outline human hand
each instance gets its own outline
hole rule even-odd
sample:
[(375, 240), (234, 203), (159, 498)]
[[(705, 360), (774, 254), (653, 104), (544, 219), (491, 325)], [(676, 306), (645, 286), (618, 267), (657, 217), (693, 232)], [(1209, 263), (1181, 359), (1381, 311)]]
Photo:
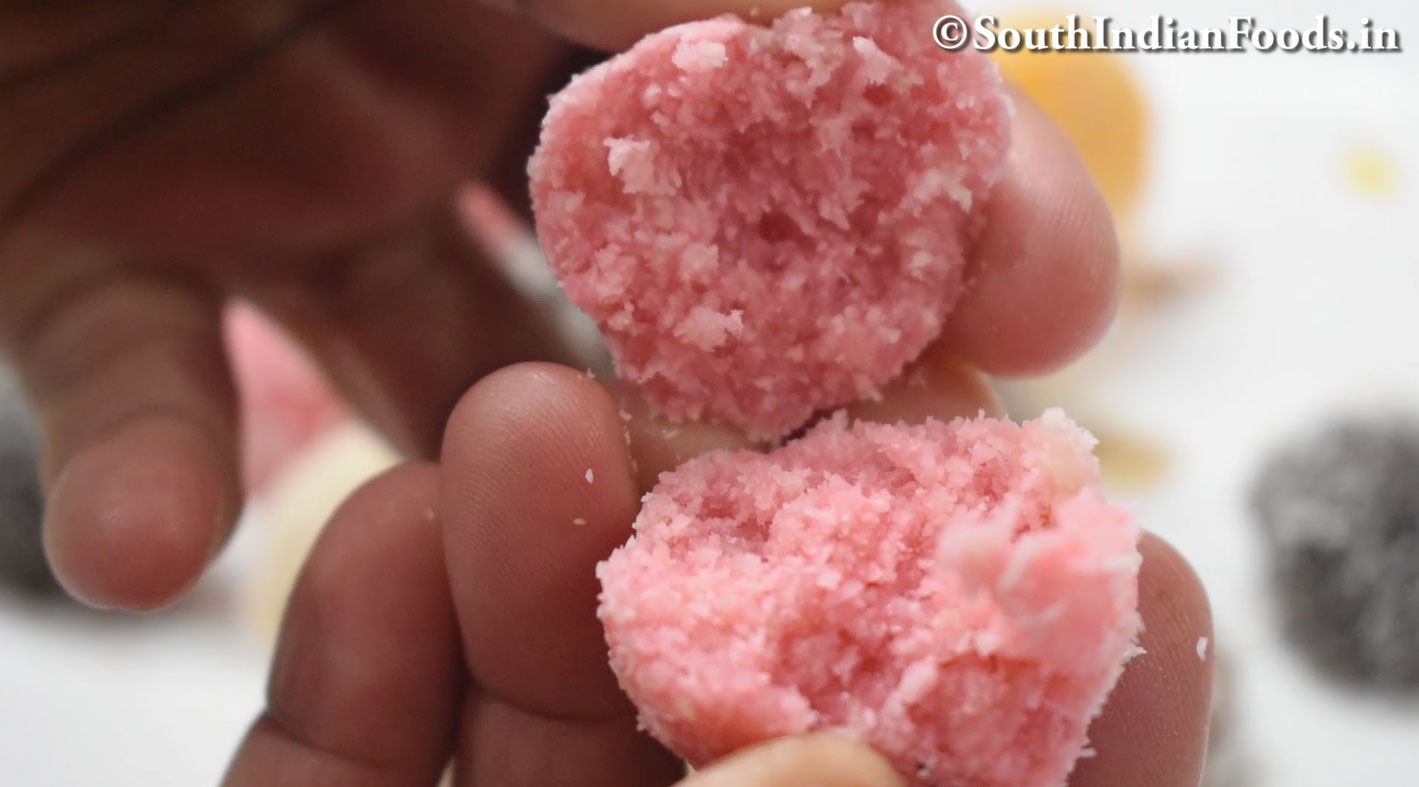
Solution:
[[(367, 485), (342, 507), (322, 536), (295, 590), (273, 666), (267, 709), (242, 746), (227, 778), (227, 787), (299, 785), (432, 785), (452, 758), (456, 784), (520, 787), (669, 785), (682, 777), (680, 763), (635, 728), (633, 710), (608, 669), (603, 631), (595, 615), (597, 587), (593, 566), (628, 537), (642, 491), (627, 448), (620, 402), (580, 371), (531, 363), (501, 371), (478, 383), (457, 407), (448, 428), (440, 465), (406, 465)], [(1195, 787), (1201, 770), (1210, 695), (1211, 662), (1197, 658), (1197, 638), (1211, 635), (1206, 599), (1185, 561), (1151, 535), (1143, 540), (1140, 596), (1145, 654), (1132, 660), (1089, 734), (1095, 756), (1080, 761), (1071, 787)], [(901, 784), (877, 755), (842, 739), (815, 737), (783, 741), (728, 759), (685, 780), (681, 787), (886, 787)], [(703, 435), (681, 432), (638, 456), (641, 477), (665, 469), (651, 458), (695, 451)], [(921, 404), (890, 396), (879, 405), (885, 412)], [(960, 399), (939, 408), (989, 406)]]
[[(585, 43), (616, 47), (664, 23), (754, 6), (767, 15), (801, 0), (624, 0), (614, 5), (552, 0), (522, 3), (532, 18), (512, 17), (470, 0), (427, 0), (413, 5), (378, 2), (129, 0), (110, 4), (7, 4), (0, 14), (0, 117), (24, 119), (0, 128), (0, 349), (15, 359), (40, 419), (45, 442), (46, 545), (59, 578), (72, 593), (93, 604), (134, 609), (158, 608), (182, 594), (224, 541), (240, 506), (232, 386), (220, 343), (219, 306), (233, 294), (254, 300), (309, 346), (359, 409), (411, 456), (432, 456), (452, 404), (481, 375), (517, 360), (567, 357), (535, 307), (519, 298), (453, 226), (452, 189), (470, 177), (483, 178), (520, 202), (543, 94), (561, 83), (577, 57), (550, 29)], [(1040, 114), (1021, 101), (1012, 173), (998, 191), (974, 264), (972, 292), (950, 319), (948, 334), (926, 359), (922, 404), (984, 394), (977, 371), (1025, 374), (1058, 365), (1094, 340), (1111, 312), (1118, 255), (1106, 214), (1074, 154)], [(693, 431), (711, 442), (739, 438), (708, 427)]]

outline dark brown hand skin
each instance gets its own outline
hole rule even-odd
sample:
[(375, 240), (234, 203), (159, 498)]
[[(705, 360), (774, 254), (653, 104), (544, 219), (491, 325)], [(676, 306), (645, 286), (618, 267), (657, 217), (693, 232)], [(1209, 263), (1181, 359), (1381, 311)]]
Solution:
[[(473, 0), (113, 0), (0, 4), (0, 270), (0, 348), (15, 361), (42, 423), (47, 499), (46, 546), (59, 578), (73, 594), (96, 605), (151, 610), (179, 598), (224, 541), (240, 505), (232, 386), (220, 339), (220, 306), (234, 294), (256, 301), (312, 349), (343, 390), (373, 423), (411, 456), (432, 457), (457, 397), (489, 372), (518, 360), (570, 358), (536, 308), (518, 297), (469, 243), (453, 217), (453, 189), (468, 178), (484, 178), (525, 206), (525, 164), (548, 93), (594, 57), (549, 33), (604, 47), (624, 46), (640, 32), (687, 18), (760, 6), (763, 20), (797, 0), (626, 0), (596, 3), (527, 0), (517, 16)], [(970, 262), (971, 288), (916, 371), (903, 378), (916, 402), (900, 411), (922, 417), (986, 389), (980, 373), (1031, 374), (1057, 367), (1091, 346), (1112, 318), (1117, 292), (1118, 250), (1108, 212), (1073, 149), (1039, 111), (1018, 97), (1011, 164), (986, 210), (986, 227)], [(705, 445), (739, 437), (720, 426), (696, 425)], [(655, 422), (632, 402), (634, 440)], [(880, 418), (870, 402), (858, 412)]]
[[(0, 269), (12, 283), (0, 303), (7, 346), (24, 361), (58, 324), (101, 309), (115, 288), (139, 289), (147, 309), (159, 310), (176, 301), (199, 314), (173, 339), (192, 344), (211, 337), (212, 300), (237, 291), (270, 308), (315, 345), (348, 389), (405, 448), (429, 455), (453, 401), (482, 372), (525, 357), (558, 357), (534, 314), (525, 314), (451, 224), (451, 189), (474, 176), (503, 184), (518, 202), (522, 167), (547, 93), (564, 80), (578, 54), (531, 23), (464, 0), (404, 4), (346, 0), (298, 2), (129, 2), (14, 6), (0, 12), (0, 115), (17, 120), (0, 126), (0, 216), (4, 217)], [(38, 357), (26, 377), (43, 394), (59, 374)], [(215, 370), (202, 369), (210, 388), (227, 387)], [(417, 332), (408, 317), (410, 304), (419, 305)]]
[[(96, 604), (146, 609), (164, 604), (189, 585), (226, 534), (240, 503), (235, 468), (233, 392), (220, 342), (219, 305), (239, 294), (267, 309), (313, 349), (345, 392), (398, 446), (414, 455), (433, 455), (444, 421), (461, 392), (489, 371), (522, 359), (570, 359), (532, 305), (522, 302), (466, 240), (452, 213), (453, 188), (471, 177), (497, 183), (515, 204), (525, 203), (524, 165), (547, 95), (592, 57), (521, 18), (466, 0), (420, 2), (114, 0), (110, 2), (10, 3), (0, 7), (0, 176), (0, 350), (17, 363), (46, 435), (44, 476), (51, 500), (47, 547), (69, 590)], [(154, 486), (175, 490), (165, 501), (137, 500), (121, 491)]]

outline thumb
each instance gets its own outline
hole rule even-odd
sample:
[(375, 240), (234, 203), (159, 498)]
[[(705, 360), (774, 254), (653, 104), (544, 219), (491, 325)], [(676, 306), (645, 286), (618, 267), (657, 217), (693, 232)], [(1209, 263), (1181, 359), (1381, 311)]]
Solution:
[(12, 356), (36, 411), (44, 441), (42, 477), (46, 492), (45, 547), (59, 581), (75, 596), (96, 606), (140, 610), (157, 609), (176, 599), (193, 583), (224, 540), (241, 504), (237, 469), (235, 397), (225, 359), (219, 317), (220, 295), (188, 280), (155, 275), (100, 272), (80, 274), (64, 271), (55, 287), (22, 287), (0, 312), (0, 342)]
[(802, 737), (780, 739), (745, 750), (725, 758), (681, 781), (676, 787), (835, 787), (903, 787), (903, 780), (881, 757), (863, 744), (827, 734), (819, 734)]

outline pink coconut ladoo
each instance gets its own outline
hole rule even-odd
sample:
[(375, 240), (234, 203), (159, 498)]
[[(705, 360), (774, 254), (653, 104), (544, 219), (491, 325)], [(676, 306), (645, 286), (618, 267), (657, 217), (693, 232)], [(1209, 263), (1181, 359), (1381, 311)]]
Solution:
[(904, 0), (880, 4), (852, 3), (833, 15), (794, 10), (765, 28), (731, 16), (677, 26), (649, 36), (628, 51), (583, 74), (553, 98), (529, 172), (539, 240), (566, 294), (596, 321), (613, 353), (619, 377), (635, 382), (662, 412), (676, 418), (711, 418), (740, 426), (756, 437), (781, 437), (821, 411), (876, 394), (935, 338), (963, 289), (965, 262), (979, 222), (979, 208), (1003, 169), (1009, 142), (1009, 109), (993, 65), (977, 52), (944, 53), (931, 39), (932, 21), (955, 7), (940, 0)]
[(1102, 500), (1092, 438), (1056, 410), (1023, 425), (983, 418), (913, 426), (853, 424), (838, 416), (774, 453), (716, 452), (693, 460), (662, 476), (636, 521), (634, 537), (597, 568), (603, 589), (600, 606), (614, 670), (650, 734), (697, 765), (759, 741), (816, 730), (836, 731), (867, 742), (888, 757), (911, 784), (923, 787), (1061, 787), (1086, 744), (1087, 729), (1137, 644), (1137, 531), (1128, 513)]

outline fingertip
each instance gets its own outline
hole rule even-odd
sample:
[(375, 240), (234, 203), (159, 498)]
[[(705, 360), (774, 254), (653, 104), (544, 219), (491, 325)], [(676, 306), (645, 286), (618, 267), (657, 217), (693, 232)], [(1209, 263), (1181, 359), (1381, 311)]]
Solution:
[(550, 716), (600, 717), (629, 710), (607, 664), (604, 634), (596, 614), (598, 586), (594, 566), (629, 537), (639, 502), (615, 400), (587, 374), (551, 364), (528, 363), (502, 369), (474, 386), (456, 408), (445, 439), (441, 489), (444, 517), (444, 539), (469, 667), (481, 686), (507, 703)]
[(1167, 645), (1175, 645), (1177, 638), (1191, 638), (1187, 644), (1194, 644), (1191, 640), (1211, 633), (1211, 619), (1210, 602), (1200, 579), (1186, 558), (1165, 540), (1151, 533), (1145, 533), (1140, 541), (1139, 550), (1143, 557), (1143, 567), (1140, 573), (1140, 608), (1144, 611), (1146, 624), (1151, 616), (1155, 640), (1168, 635)]
[(240, 504), (234, 457), (223, 456), (211, 437), (195, 424), (179, 417), (159, 414), (134, 418), (117, 426), (74, 454), (59, 472), (49, 491), (44, 530), (45, 548), (59, 581), (73, 596), (92, 606), (150, 612), (170, 604), (193, 585), (226, 536)]
[(314, 607), (328, 606), (324, 602), (346, 595), (352, 580), (374, 575), (372, 567), (388, 557), (391, 549), (398, 549), (431, 564), (441, 562), (442, 554), (440, 538), (423, 538), (427, 530), (437, 535), (439, 482), (437, 467), (431, 463), (413, 461), (397, 465), (364, 482), (339, 504), (324, 527), (312, 551), (318, 558), (306, 561), (300, 577), (302, 600)]
[(305, 784), (434, 784), (449, 759), (465, 680), (438, 525), (438, 471), (431, 464), (411, 463), (393, 468), (367, 482), (345, 500), (326, 524), (293, 590), (271, 666), (266, 709), (238, 751), (222, 784), (228, 786)]
[(956, 353), (989, 374), (1021, 377), (1051, 371), (1078, 357), (1100, 339), (1112, 321), (1119, 299), (1121, 254), (1110, 210), (1076, 150), (1064, 135), (1029, 99), (1017, 93), (1011, 160), (986, 209), (986, 227), (974, 250), (968, 291), (948, 321), (943, 337)]
[(1204, 763), (1212, 694), (1211, 615), (1206, 593), (1188, 562), (1164, 540), (1146, 533), (1139, 546), (1143, 559), (1139, 580), (1139, 605), (1144, 627), (1139, 641), (1144, 652), (1130, 660), (1099, 717), (1090, 725), (1089, 740), (1096, 755), (1079, 761), (1069, 783), (1071, 787), (1102, 787), (1125, 784), (1141, 787), (1194, 787), (1200, 780)]
[(863, 743), (828, 733), (821, 733), (773, 740), (731, 755), (694, 774), (680, 783), (679, 787), (794, 787), (810, 784), (820, 787), (905, 787), (905, 781), (882, 756)]
[(444, 461), (460, 463), (469, 458), (468, 451), (479, 452), (491, 440), (504, 440), (558, 453), (571, 447), (558, 441), (568, 435), (545, 433), (550, 425), (554, 432), (561, 427), (564, 420), (590, 414), (595, 416), (583, 420), (588, 431), (582, 435), (582, 442), (599, 445), (610, 435), (616, 435), (624, 445), (617, 404), (590, 374), (552, 363), (526, 362), (505, 367), (483, 378), (469, 389), (455, 407), (446, 427), (442, 454)]

